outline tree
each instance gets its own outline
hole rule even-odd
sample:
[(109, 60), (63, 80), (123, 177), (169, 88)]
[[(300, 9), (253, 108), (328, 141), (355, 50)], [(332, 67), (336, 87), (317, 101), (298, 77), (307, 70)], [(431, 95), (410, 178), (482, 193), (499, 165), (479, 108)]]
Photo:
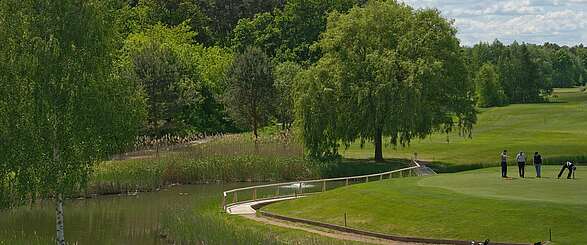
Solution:
[(361, 1), (351, 0), (291, 0), (286, 2), (284, 8), (277, 8), (270, 12), (266, 12), (257, 14), (253, 17), (240, 20), (234, 29), (232, 35), (232, 47), (240, 51), (249, 46), (255, 46), (260, 48), (267, 54), (280, 62), (291, 61), (306, 65), (313, 63), (320, 57), (320, 51), (312, 47), (326, 27), (326, 17), (331, 11), (346, 12)]
[(554, 71), (553, 78), (553, 82), (554, 86), (559, 87), (571, 87), (577, 85), (581, 83), (581, 69), (578, 65), (579, 62), (573, 54), (567, 49), (561, 48), (553, 53), (553, 64), (552, 64)]
[(119, 62), (121, 75), (142, 85), (147, 98), (149, 126), (147, 133), (159, 137), (166, 133), (172, 133), (180, 130), (185, 127), (181, 117), (182, 113), (200, 105), (202, 98), (201, 93), (202, 81), (198, 64), (193, 62), (195, 53), (202, 51), (203, 47), (192, 44), (192, 39), (195, 33), (185, 24), (174, 27), (168, 27), (158, 24), (142, 32), (129, 35), (125, 43)]
[(284, 129), (289, 129), (292, 123), (294, 118), (293, 111), (293, 96), (294, 82), (297, 75), (302, 69), (302, 67), (296, 63), (292, 62), (285, 62), (277, 65), (274, 69), (274, 73), (275, 80), (274, 85), (276, 89), (277, 96), (276, 111), (276, 116), (278, 120), (282, 123)]
[(116, 47), (112, 12), (104, 1), (63, 0), (59, 1), (34, 1), (9, 0), (0, 2), (0, 60), (0, 76), (3, 96), (0, 100), (0, 131), (2, 159), (0, 159), (0, 184), (7, 180), (9, 191), (19, 196), (10, 201), (19, 202), (53, 196), (56, 201), (56, 244), (65, 244), (63, 220), (63, 199), (84, 187), (95, 164), (113, 153), (121, 151), (133, 141), (144, 116), (144, 101), (136, 84), (112, 74), (112, 58)]
[(238, 21), (245, 18), (251, 18), (258, 13), (270, 12), (275, 8), (283, 6), (284, 0), (249, 0), (245, 1), (223, 0), (197, 0), (197, 4), (201, 7), (203, 11), (211, 20), (210, 26), (213, 38), (215, 44), (227, 47), (230, 43), (230, 36)]
[(232, 65), (228, 70), (227, 79), (227, 89), (224, 95), (224, 101), (231, 117), (241, 124), (252, 129), (256, 140), (258, 137), (258, 128), (268, 120), (274, 109), (274, 98), (276, 91), (273, 83), (272, 66), (269, 57), (257, 48), (249, 48), (243, 53), (236, 56)]
[(499, 80), (497, 72), (494, 66), (490, 64), (484, 64), (479, 70), (475, 78), (477, 99), (477, 105), (481, 107), (487, 107), (498, 106), (503, 104), (504, 96), (504, 92), (499, 83)]
[[(450, 132), (456, 125), (465, 133), (469, 132), (476, 119), (473, 98), (473, 85), (468, 77), (454, 27), (435, 10), (414, 10), (406, 5), (391, 1), (371, 1), (364, 7), (355, 7), (346, 14), (332, 13), (328, 19), (328, 27), (317, 44), (324, 54), (318, 63), (302, 75), (310, 78), (304, 92), (318, 97), (299, 96), (297, 104), (296, 120), (302, 131), (305, 144), (311, 157), (336, 154), (336, 143), (340, 142), (347, 146), (358, 139), (361, 143), (372, 141), (375, 146), (374, 159), (382, 162), (382, 137), (389, 137), (392, 145), (406, 145), (415, 137), (424, 137), (435, 131)], [(322, 131), (310, 128), (322, 120), (326, 126), (319, 127)], [(322, 115), (326, 104), (335, 114)], [(305, 105), (305, 103), (319, 103), (316, 105)]]
[(136, 1), (131, 1), (123, 5), (118, 7), (118, 21), (122, 28), (123, 33), (129, 34), (141, 32), (159, 23), (169, 26), (177, 26), (184, 24), (190, 27), (194, 31), (193, 40), (206, 45), (210, 45), (214, 42), (211, 24), (211, 20), (203, 11), (195, 1), (185, 0), (140, 0)]

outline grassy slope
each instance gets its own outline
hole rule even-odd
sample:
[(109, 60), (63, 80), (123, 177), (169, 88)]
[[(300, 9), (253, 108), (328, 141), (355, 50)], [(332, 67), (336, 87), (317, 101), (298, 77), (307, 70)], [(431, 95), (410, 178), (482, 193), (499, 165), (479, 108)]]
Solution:
[[(518, 151), (524, 151), (529, 152), (540, 151), (544, 157), (549, 158), (567, 156), (587, 156), (585, 139), (587, 138), (587, 93), (575, 88), (573, 89), (557, 89), (552, 100), (562, 103), (529, 104), (515, 105), (486, 109), (482, 109), (478, 117), (478, 122), (474, 129), (472, 139), (462, 138), (457, 133), (449, 135), (450, 143), (447, 143), (447, 136), (436, 134), (426, 139), (413, 141), (410, 147), (394, 149), (390, 147), (384, 148), (384, 154), (385, 158), (396, 157), (410, 158), (414, 152), (418, 152), (419, 158), (459, 164), (483, 163), (488, 164), (497, 164), (499, 153), (504, 149), (508, 149), (511, 154)], [(368, 144), (362, 149), (356, 143), (344, 152), (345, 157), (354, 158), (373, 158), (373, 144)]]
[[(526, 242), (534, 242), (548, 239), (548, 228), (552, 228), (554, 241), (558, 244), (579, 244), (587, 240), (587, 178), (571, 180), (553, 178), (559, 169), (555, 166), (546, 166), (544, 176), (548, 178), (538, 179), (533, 178), (505, 180), (499, 178), (499, 170), (495, 168), (420, 178), (395, 179), (352, 186), (297, 200), (274, 204), (264, 208), (269, 211), (287, 215), (339, 224), (343, 224), (343, 214), (348, 212), (348, 226), (392, 234), (437, 238), (468, 239), (482, 239), (489, 238), (493, 241)], [(535, 171), (529, 170), (529, 175), (533, 175)]]

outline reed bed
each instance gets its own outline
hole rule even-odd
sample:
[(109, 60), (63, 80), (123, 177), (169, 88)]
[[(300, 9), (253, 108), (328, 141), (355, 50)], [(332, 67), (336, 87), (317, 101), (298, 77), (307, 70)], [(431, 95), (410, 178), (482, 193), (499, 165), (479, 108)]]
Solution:
[(248, 133), (235, 135), (225, 135), (221, 137), (212, 137), (195, 144), (179, 148), (161, 148), (159, 152), (142, 152), (142, 154), (129, 154), (121, 160), (113, 160), (100, 163), (95, 168), (92, 179), (86, 191), (87, 194), (112, 194), (155, 190), (164, 186), (175, 184), (195, 184), (217, 182), (265, 182), (299, 180), (319, 177), (324, 164), (320, 164), (307, 161), (303, 158), (303, 148), (289, 137), (285, 137), (281, 134), (270, 134), (255, 140)]
[(346, 176), (383, 172), (406, 166), (406, 161), (400, 160), (391, 160), (384, 164), (376, 163), (368, 163), (364, 160), (344, 160), (336, 162), (315, 162), (304, 159), (302, 146), (290, 137), (285, 137), (281, 134), (270, 134), (259, 139), (255, 142), (249, 134), (227, 135), (199, 144), (180, 149), (162, 151), (158, 155), (150, 154), (123, 160), (114, 160), (101, 163), (96, 166), (92, 179), (85, 194), (116, 194), (120, 193), (152, 191), (165, 186), (176, 184), (197, 184), (219, 182), (268, 182), (289, 181)]
[(196, 184), (216, 182), (264, 182), (298, 180), (319, 177), (319, 165), (313, 164), (301, 158), (273, 157), (267, 157), (251, 155), (243, 156), (213, 156), (194, 159), (177, 158), (112, 161), (101, 163), (96, 169), (87, 191), (96, 194), (110, 194), (139, 191), (149, 191), (169, 185), (178, 184)]

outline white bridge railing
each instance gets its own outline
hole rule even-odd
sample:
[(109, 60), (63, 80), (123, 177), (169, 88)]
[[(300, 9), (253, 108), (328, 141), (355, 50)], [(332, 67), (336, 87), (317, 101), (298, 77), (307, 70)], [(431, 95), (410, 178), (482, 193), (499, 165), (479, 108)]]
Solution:
[(318, 193), (353, 184), (364, 183), (386, 179), (426, 175), (434, 172), (428, 168), (419, 164), (416, 160), (413, 160), (414, 166), (386, 172), (373, 174), (347, 177), (301, 181), (260, 185), (248, 187), (229, 190), (223, 192), (222, 203), (222, 208), (226, 211), (228, 207), (242, 203), (288, 197), (295, 197), (299, 195), (305, 195)]

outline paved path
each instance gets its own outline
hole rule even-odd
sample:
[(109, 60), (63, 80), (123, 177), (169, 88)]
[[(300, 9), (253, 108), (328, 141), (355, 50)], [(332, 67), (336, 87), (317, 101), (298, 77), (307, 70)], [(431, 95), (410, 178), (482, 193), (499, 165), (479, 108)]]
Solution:
[(258, 201), (249, 202), (233, 205), (226, 208), (226, 212), (230, 214), (242, 215), (246, 215), (255, 214), (256, 210), (251, 206), (253, 206), (261, 204), (267, 204), (282, 201), (294, 199), (304, 196), (299, 196), (297, 197), (287, 197), (270, 199)]

